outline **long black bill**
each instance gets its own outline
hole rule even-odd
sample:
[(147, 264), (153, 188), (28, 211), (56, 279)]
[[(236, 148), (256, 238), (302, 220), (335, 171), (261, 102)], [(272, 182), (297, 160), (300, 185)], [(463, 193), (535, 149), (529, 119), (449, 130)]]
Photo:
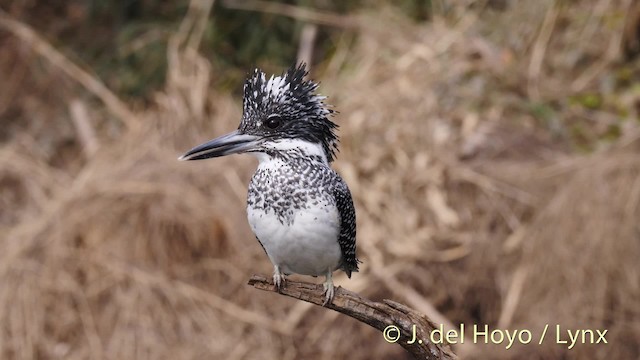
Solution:
[(258, 137), (252, 135), (242, 134), (237, 130), (219, 137), (197, 146), (187, 152), (178, 159), (182, 161), (191, 160), (200, 160), (210, 158), (223, 156), (237, 153), (241, 153), (255, 148), (258, 143)]

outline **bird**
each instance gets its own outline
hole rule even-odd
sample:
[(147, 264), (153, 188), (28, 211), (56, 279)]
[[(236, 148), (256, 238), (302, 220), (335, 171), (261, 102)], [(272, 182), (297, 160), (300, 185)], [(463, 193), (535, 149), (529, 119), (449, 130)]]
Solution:
[(284, 288), (287, 275), (295, 274), (326, 277), (323, 284), (324, 306), (332, 303), (335, 293), (332, 275), (335, 270), (343, 270), (350, 279), (352, 272), (359, 272), (359, 261), (356, 256), (356, 215), (351, 193), (346, 183), (331, 166), (338, 150), (337, 124), (329, 119), (336, 113), (330, 105), (325, 104), (326, 97), (317, 93), (318, 83), (306, 79), (309, 72), (304, 63), (290, 67), (280, 75), (268, 77), (259, 67), (249, 73), (243, 87), (243, 113), (239, 126), (236, 130), (199, 145), (186, 152), (178, 160), (200, 160), (235, 154), (248, 153), (258, 158), (258, 166), (249, 183), (247, 199), (247, 216), (250, 227), (274, 267), (273, 280), (276, 290), (280, 292)]

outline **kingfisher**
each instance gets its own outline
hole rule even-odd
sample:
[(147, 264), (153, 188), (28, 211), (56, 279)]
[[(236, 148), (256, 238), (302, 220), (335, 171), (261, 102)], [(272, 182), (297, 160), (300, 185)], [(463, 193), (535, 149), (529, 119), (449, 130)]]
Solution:
[(263, 71), (257, 68), (246, 78), (243, 90), (243, 114), (238, 129), (197, 146), (185, 153), (179, 160), (199, 160), (241, 153), (250, 153), (260, 161), (248, 187), (247, 206), (248, 223), (274, 267), (273, 281), (277, 290), (281, 291), (289, 274), (324, 276), (324, 306), (332, 302), (335, 293), (332, 275), (335, 270), (343, 270), (350, 279), (352, 272), (358, 272), (359, 261), (356, 256), (356, 214), (349, 188), (343, 179), (330, 166), (336, 155), (339, 139), (335, 132), (338, 126), (329, 119), (335, 112), (323, 101), (327, 98), (316, 93), (319, 84), (307, 79), (306, 64), (294, 65), (279, 76), (272, 76), (268, 79)]

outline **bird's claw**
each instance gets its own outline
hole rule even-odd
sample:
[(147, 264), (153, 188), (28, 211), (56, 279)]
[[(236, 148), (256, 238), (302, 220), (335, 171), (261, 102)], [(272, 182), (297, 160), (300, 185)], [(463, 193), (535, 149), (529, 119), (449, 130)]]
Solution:
[(325, 296), (325, 299), (323, 303), (323, 306), (326, 306), (332, 302), (335, 294), (333, 286), (328, 286), (328, 288), (325, 284), (324, 288), (325, 288), (324, 292)]
[(332, 302), (335, 294), (335, 291), (331, 276), (328, 276), (326, 280), (323, 284), (323, 288), (324, 290), (323, 294), (325, 295), (325, 299), (322, 306), (326, 306)]
[(281, 292), (285, 285), (286, 280), (284, 275), (280, 272), (278, 268), (276, 268), (274, 272), (273, 279), (274, 284), (276, 291)]

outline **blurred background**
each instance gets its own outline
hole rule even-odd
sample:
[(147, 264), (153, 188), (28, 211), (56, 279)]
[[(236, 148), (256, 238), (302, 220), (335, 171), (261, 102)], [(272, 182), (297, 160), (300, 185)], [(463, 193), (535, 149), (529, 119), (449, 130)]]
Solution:
[[(634, 0), (405, 0), (171, 1), (149, 0), (0, 0), (0, 359), (407, 359), (400, 345), (386, 343), (380, 333), (355, 320), (293, 299), (255, 290), (245, 284), (253, 273), (271, 274), (272, 266), (250, 231), (246, 218), (246, 187), (256, 165), (254, 158), (237, 156), (194, 163), (177, 162), (176, 158), (192, 146), (236, 128), (241, 116), (241, 82), (254, 65), (277, 75), (297, 60), (308, 62), (322, 92), (339, 112), (341, 151), (334, 166), (350, 185), (358, 215), (358, 253), (364, 264), (351, 280), (338, 276), (336, 283), (373, 300), (394, 299), (426, 314), (437, 323), (532, 331), (533, 342), (525, 345), (470, 343), (453, 349), (469, 359), (631, 359), (640, 357), (640, 157), (640, 3)], [(546, 323), (571, 330), (607, 329), (608, 344), (557, 345), (552, 332), (541, 346), (536, 341)]]

